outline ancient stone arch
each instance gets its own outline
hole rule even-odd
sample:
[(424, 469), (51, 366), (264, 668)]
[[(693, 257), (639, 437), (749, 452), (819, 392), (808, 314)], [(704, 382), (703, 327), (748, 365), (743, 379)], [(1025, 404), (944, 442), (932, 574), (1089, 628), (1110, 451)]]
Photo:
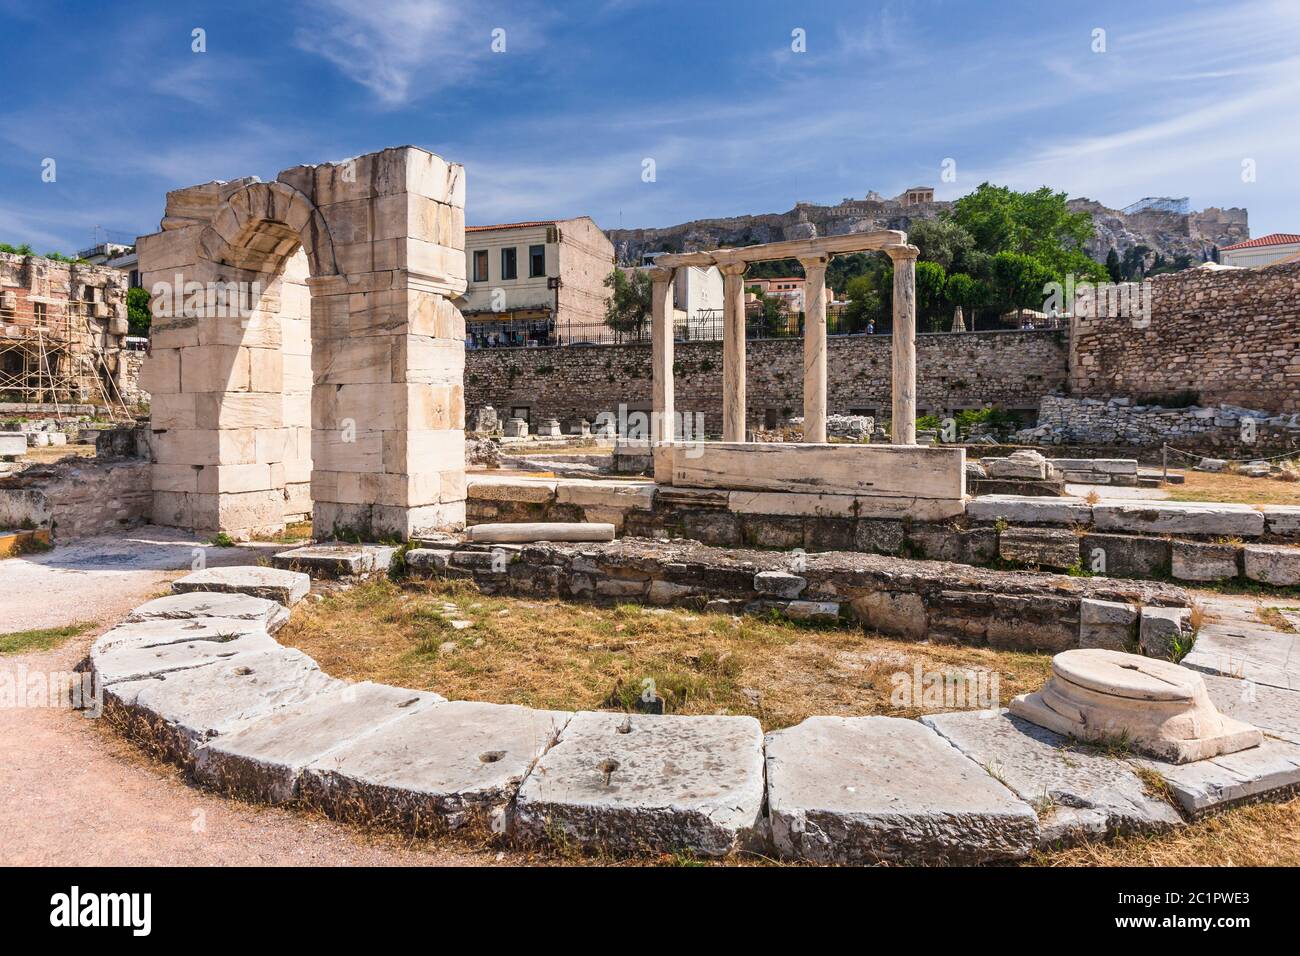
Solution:
[(422, 532), (458, 528), (464, 522), (463, 407), (464, 325), (451, 299), (465, 291), (463, 168), (421, 149), (400, 146), (342, 162), (286, 169), (270, 184), (253, 179), (209, 183), (170, 192), (160, 232), (139, 239), (142, 282), (153, 293), (154, 324), (141, 384), (152, 394), (154, 522), (237, 536), (283, 528), (286, 517), (312, 511), (315, 534), (408, 539)]

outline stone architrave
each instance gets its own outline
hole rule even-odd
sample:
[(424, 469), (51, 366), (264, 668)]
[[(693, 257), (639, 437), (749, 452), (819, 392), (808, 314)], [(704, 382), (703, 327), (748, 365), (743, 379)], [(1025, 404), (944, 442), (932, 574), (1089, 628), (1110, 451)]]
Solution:
[(464, 322), (451, 299), (466, 289), (464, 246), (464, 173), (462, 167), (415, 147), (395, 147), (342, 162), (285, 169), (272, 184), (250, 178), (191, 187), (169, 193), (161, 231), (138, 240), (143, 285), (152, 292), (155, 320), (145, 374), (152, 397), (154, 522), (240, 536), (284, 527), (285, 513), (301, 512), (308, 481), (315, 534), (404, 539), (464, 525)]

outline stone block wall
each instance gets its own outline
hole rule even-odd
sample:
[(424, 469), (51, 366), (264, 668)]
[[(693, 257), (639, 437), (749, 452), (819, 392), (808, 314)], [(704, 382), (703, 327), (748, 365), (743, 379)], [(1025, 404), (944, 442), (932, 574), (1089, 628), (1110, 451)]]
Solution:
[(1072, 358), (1069, 380), (1071, 396), (1102, 398), (1114, 395), (1154, 399), (1184, 392), (1196, 392), (1202, 405), (1229, 403), (1274, 414), (1300, 412), (1300, 263), (1258, 269), (1224, 270), (1195, 269), (1152, 279), (1152, 313), (1148, 327), (1138, 328), (1128, 319), (1101, 318), (1075, 321), (1071, 330)]
[(16, 527), (31, 526), (52, 529), (56, 542), (116, 532), (148, 523), (153, 507), (149, 462), (141, 460), (102, 460), (73, 458), (51, 466), (30, 468), (15, 476), (0, 480), (0, 526)]
[[(600, 412), (616, 413), (622, 403), (632, 410), (649, 410), (651, 399), (651, 349), (648, 343), (613, 346), (470, 350), (466, 356), (466, 404), (471, 410), (490, 403), (505, 415), (515, 408), (527, 408), (532, 422), (545, 418), (594, 420)], [(1067, 366), (1065, 335), (1057, 330), (917, 335), (918, 411), (973, 409), (988, 401), (1012, 409), (1035, 410), (1042, 398), (1065, 385)], [(831, 337), (828, 354), (828, 410), (833, 414), (861, 413), (887, 418), (891, 407), (891, 348), (889, 335)], [(747, 421), (750, 428), (763, 426), (773, 415), (778, 421), (802, 413), (803, 349), (802, 338), (752, 340), (747, 347)], [(706, 434), (720, 434), (722, 418), (722, 342), (676, 343), (676, 409), (703, 415)]]

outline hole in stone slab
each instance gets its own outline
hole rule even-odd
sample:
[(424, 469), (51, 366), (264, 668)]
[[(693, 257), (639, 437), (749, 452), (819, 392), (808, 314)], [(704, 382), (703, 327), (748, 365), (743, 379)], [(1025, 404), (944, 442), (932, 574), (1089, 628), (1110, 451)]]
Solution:
[(598, 764), (598, 768), (603, 775), (605, 784), (609, 785), (612, 775), (619, 767), (619, 762), (611, 758), (602, 761)]
[(632, 728), (630, 717), (628, 717), (616, 728), (616, 732), (620, 734), (627, 734), (631, 732)]
[(505, 755), (505, 751), (490, 751), (479, 754), (480, 761), (484, 763), (492, 763), (500, 761)]
[(238, 676), (247, 676), (253, 674), (253, 668), (246, 666), (242, 666), (235, 669), (234, 674)]
[(397, 705), (399, 709), (408, 707), (413, 704), (418, 702), (420, 698), (416, 697), (413, 697), (401, 702)]

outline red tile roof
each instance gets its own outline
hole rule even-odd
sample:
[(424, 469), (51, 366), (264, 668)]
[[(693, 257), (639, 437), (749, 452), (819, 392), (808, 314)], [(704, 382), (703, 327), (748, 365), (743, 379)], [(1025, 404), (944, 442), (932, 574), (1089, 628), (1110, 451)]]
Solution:
[(547, 221), (528, 221), (502, 224), (470, 226), (465, 227), (467, 232), (503, 229), (523, 228), (554, 225), (559, 221), (555, 220), (549, 220)]
[(1300, 243), (1300, 234), (1274, 233), (1260, 237), (1223, 247), (1219, 251), (1226, 251), (1259, 247)]

